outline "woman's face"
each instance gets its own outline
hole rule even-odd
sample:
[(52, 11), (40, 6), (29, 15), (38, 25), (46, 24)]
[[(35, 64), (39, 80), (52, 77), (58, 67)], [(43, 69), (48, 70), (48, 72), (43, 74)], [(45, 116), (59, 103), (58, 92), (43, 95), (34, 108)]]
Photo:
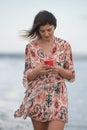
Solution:
[(40, 26), (39, 30), (39, 34), (42, 39), (46, 41), (47, 41), (51, 40), (54, 36), (54, 31), (55, 29), (54, 25), (47, 24), (45, 25)]

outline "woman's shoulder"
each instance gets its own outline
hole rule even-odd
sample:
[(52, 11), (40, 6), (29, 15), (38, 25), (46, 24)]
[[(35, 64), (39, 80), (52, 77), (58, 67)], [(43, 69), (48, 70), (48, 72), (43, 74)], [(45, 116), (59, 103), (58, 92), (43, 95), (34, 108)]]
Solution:
[(70, 46), (70, 43), (64, 39), (57, 37), (55, 37), (55, 41), (59, 46), (63, 45), (66, 46)]
[(33, 40), (31, 41), (26, 44), (26, 48), (30, 48), (34, 47), (38, 45), (38, 41), (37, 40)]
[(35, 40), (28, 42), (25, 47), (25, 51), (26, 55), (29, 54), (30, 51), (35, 49), (35, 47), (37, 43), (37, 41)]

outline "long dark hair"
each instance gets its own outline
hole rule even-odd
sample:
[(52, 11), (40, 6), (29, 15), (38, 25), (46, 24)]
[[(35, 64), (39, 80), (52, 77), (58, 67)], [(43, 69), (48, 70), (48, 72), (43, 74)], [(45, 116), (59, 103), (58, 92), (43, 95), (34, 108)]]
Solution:
[(30, 30), (25, 30), (25, 34), (24, 37), (27, 38), (33, 39), (37, 37), (40, 38), (39, 31), (40, 26), (48, 24), (53, 25), (54, 25), (55, 29), (57, 25), (57, 21), (55, 17), (51, 12), (44, 10), (41, 11), (35, 16), (32, 27)]

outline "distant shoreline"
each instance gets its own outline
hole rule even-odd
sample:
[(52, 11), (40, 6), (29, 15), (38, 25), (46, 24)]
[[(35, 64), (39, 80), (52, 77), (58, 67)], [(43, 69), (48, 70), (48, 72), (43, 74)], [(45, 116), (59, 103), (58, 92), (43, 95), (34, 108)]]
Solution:
[[(22, 53), (0, 53), (0, 58), (24, 58), (24, 54)], [(82, 54), (74, 54), (73, 57), (73, 59), (78, 60), (87, 60), (87, 53), (86, 55)]]
[(24, 54), (22, 53), (0, 53), (0, 58), (24, 58)]

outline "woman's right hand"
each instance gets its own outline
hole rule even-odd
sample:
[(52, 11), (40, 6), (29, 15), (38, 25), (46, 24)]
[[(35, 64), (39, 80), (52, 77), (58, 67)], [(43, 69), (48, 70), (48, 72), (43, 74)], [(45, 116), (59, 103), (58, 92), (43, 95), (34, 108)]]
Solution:
[(46, 74), (52, 71), (52, 67), (48, 65), (43, 64), (45, 63), (41, 63), (36, 67), (35, 67), (34, 71), (36, 71), (38, 75), (42, 74)]
[(46, 74), (50, 72), (52, 72), (52, 67), (48, 65), (43, 64), (45, 63), (42, 63), (38, 64), (34, 69), (33, 68), (31, 72), (27, 70), (26, 75), (27, 75), (27, 79), (30, 80), (34, 80), (37, 76), (42, 74)]

